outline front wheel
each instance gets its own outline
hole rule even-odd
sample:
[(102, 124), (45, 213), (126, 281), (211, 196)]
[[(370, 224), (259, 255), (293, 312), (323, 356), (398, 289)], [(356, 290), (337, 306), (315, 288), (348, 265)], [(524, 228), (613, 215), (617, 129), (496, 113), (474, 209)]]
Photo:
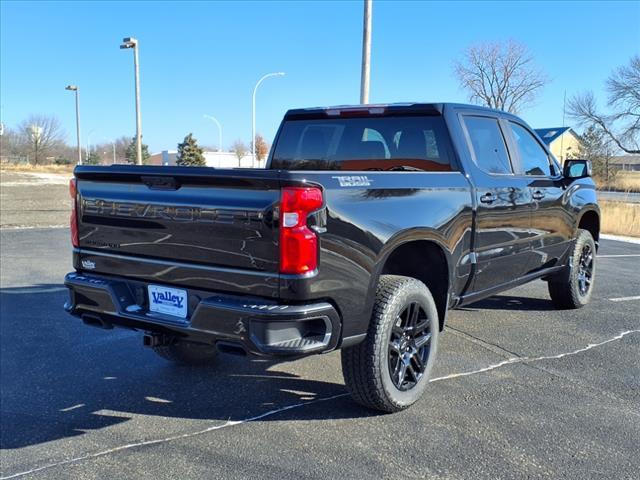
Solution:
[(386, 412), (395, 412), (407, 408), (418, 400), (426, 388), (435, 359), (438, 341), (439, 325), (437, 309), (429, 289), (421, 282), (413, 278), (393, 275), (382, 275), (378, 284), (372, 317), (367, 335), (364, 341), (354, 346), (343, 349), (341, 353), (343, 375), (347, 386), (354, 400), (361, 405)]
[(579, 229), (570, 261), (570, 265), (558, 276), (549, 280), (548, 285), (549, 293), (554, 306), (559, 309), (574, 309), (581, 308), (589, 302), (592, 294), (596, 271), (596, 249), (595, 242), (590, 232), (586, 230)]

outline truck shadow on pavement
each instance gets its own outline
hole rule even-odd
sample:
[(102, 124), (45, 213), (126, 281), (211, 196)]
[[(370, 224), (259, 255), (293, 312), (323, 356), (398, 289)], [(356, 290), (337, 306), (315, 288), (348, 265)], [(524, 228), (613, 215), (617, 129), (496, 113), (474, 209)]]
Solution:
[(555, 309), (550, 299), (543, 299), (532, 297), (526, 297), (503, 295), (496, 295), (458, 309), (460, 310), (467, 311), (492, 310), (521, 311), (549, 311)]
[[(0, 289), (1, 334), (0, 347), (1, 434), (0, 449), (14, 449), (59, 439), (82, 435), (86, 432), (124, 423), (136, 418), (135, 436), (160, 437), (185, 428), (178, 420), (208, 420), (211, 424), (198, 423), (195, 430), (231, 420), (245, 419), (285, 406), (346, 393), (339, 371), (329, 373), (336, 382), (313, 379), (322, 371), (317, 362), (327, 362), (327, 358), (313, 357), (290, 363), (284, 363), (223, 355), (210, 367), (178, 367), (160, 358), (142, 346), (141, 333), (120, 329), (105, 331), (88, 327), (64, 312), (62, 308), (67, 294), (60, 284)], [(363, 417), (377, 415), (345, 398), (338, 409), (334, 404), (319, 403), (313, 408), (288, 410), (263, 420), (281, 421), (312, 418), (323, 419)]]

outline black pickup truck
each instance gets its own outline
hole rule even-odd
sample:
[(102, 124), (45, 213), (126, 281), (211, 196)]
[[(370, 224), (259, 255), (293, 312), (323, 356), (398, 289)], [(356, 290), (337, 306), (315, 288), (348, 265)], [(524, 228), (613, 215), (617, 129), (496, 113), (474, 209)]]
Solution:
[(448, 310), (539, 278), (547, 281), (552, 302), (559, 308), (578, 308), (588, 303), (593, 287), (600, 215), (588, 161), (571, 160), (561, 167), (526, 122), (508, 113), (474, 106), (454, 104), (392, 104), (290, 110), (282, 122), (265, 169), (219, 169), (194, 167), (115, 166), (77, 166), (70, 188), (74, 206), (71, 221), (74, 271), (64, 279), (71, 295), (64, 308), (90, 325), (106, 328), (126, 327), (145, 332), (144, 343), (169, 360), (193, 364), (211, 362), (217, 351), (291, 358), (341, 349), (344, 380), (357, 403), (388, 412), (406, 408), (418, 399), (427, 385)]

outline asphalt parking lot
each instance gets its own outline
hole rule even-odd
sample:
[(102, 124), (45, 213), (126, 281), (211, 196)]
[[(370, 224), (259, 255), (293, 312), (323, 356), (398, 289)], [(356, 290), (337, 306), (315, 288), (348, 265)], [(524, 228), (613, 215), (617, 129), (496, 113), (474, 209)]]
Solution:
[(61, 310), (66, 294), (60, 282), (70, 267), (68, 230), (60, 229), (2, 230), (0, 350), (1, 433), (1, 478), (12, 478), (281, 478), (445, 478), (449, 479), (542, 478), (600, 478), (637, 479), (640, 466), (640, 245), (603, 240), (593, 304), (580, 311), (554, 312), (541, 280), (451, 313), (441, 343), (435, 377), (423, 400), (405, 412), (386, 416), (360, 408), (346, 396), (337, 353), (284, 363), (221, 356), (217, 365), (206, 368), (175, 367), (143, 348), (140, 334), (123, 330), (104, 331), (87, 327)]

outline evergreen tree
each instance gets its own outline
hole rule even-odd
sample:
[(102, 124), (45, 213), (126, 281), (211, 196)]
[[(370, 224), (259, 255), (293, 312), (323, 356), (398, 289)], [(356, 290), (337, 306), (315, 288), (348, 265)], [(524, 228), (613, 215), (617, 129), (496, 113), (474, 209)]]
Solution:
[(101, 163), (101, 159), (97, 152), (90, 152), (88, 156), (84, 161), (85, 164), (90, 165), (98, 165)]
[(610, 164), (612, 157), (612, 149), (610, 141), (601, 129), (592, 125), (585, 131), (581, 137), (581, 142), (578, 154), (578, 158), (586, 159), (591, 161), (593, 170), (593, 176), (609, 184), (617, 172)]
[(182, 166), (206, 166), (206, 162), (204, 157), (202, 148), (198, 146), (197, 141), (190, 132), (184, 139), (182, 143), (178, 144), (177, 150), (176, 164)]
[[(128, 162), (136, 164), (137, 159), (136, 144), (136, 140), (134, 136), (126, 149), (125, 157)], [(150, 154), (148, 149), (148, 145), (142, 143), (142, 163), (144, 164), (150, 158)]]

